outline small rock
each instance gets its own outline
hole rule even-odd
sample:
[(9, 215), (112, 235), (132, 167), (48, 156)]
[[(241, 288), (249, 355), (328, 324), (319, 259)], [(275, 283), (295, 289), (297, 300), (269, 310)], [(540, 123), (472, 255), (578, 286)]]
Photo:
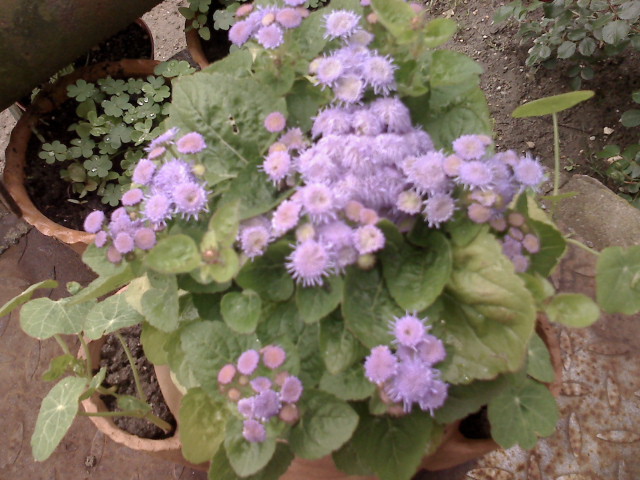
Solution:
[(611, 135), (614, 131), (615, 130), (609, 127), (604, 127), (603, 129), (603, 133), (606, 135)]
[(590, 135), (589, 140), (593, 141), (597, 139), (596, 138), (595, 136), (591, 136)]
[(526, 144), (529, 149), (531, 149), (535, 148), (535, 143), (531, 141), (527, 141)]

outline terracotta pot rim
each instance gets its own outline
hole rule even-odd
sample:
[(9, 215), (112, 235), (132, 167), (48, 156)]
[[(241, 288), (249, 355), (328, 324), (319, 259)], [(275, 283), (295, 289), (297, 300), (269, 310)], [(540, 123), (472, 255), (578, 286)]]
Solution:
[(30, 198), (24, 184), (25, 180), (24, 168), (29, 141), (40, 116), (51, 111), (67, 99), (66, 87), (80, 78), (84, 78), (92, 81), (109, 75), (117, 77), (142, 77), (152, 74), (155, 66), (161, 62), (154, 60), (122, 60), (117, 62), (104, 62), (81, 68), (62, 78), (53, 85), (41, 91), (18, 121), (11, 133), (9, 143), (5, 152), (6, 163), (3, 175), (4, 183), (10, 194), (19, 206), (25, 220), (43, 234), (57, 239), (72, 246), (76, 251), (81, 252), (92, 242), (95, 235), (65, 227), (54, 222), (40, 212)]
[(192, 20), (188, 19), (185, 22), (185, 38), (188, 50), (192, 58), (202, 70), (209, 66), (212, 63), (207, 59), (202, 46), (202, 41), (198, 33), (195, 29), (188, 29), (192, 23)]

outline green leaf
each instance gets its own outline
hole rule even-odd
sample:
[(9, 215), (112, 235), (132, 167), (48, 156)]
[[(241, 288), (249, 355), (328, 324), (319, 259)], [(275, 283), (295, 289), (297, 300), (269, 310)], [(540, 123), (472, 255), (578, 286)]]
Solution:
[(315, 323), (329, 314), (341, 303), (342, 299), (344, 282), (341, 276), (332, 276), (327, 279), (322, 286), (314, 287), (305, 287), (298, 285), (296, 291), (295, 300), (301, 317), (305, 323)]
[(609, 22), (603, 27), (602, 32), (602, 40), (607, 43), (613, 45), (617, 44), (625, 40), (629, 33), (631, 28), (629, 23), (621, 20), (615, 20), (610, 22)]
[(79, 333), (83, 330), (85, 321), (89, 311), (93, 305), (93, 301), (71, 306), (67, 305), (68, 299), (54, 301), (48, 298), (39, 298), (26, 303), (22, 308), (20, 314), (20, 324), (25, 333), (38, 339), (43, 340), (57, 334), (75, 334)]
[(609, 313), (622, 313), (630, 315), (640, 312), (640, 246), (636, 245), (628, 248), (618, 247), (609, 247), (604, 249), (599, 256), (596, 268), (596, 300), (603, 310)]
[(70, 354), (66, 354), (52, 358), (49, 367), (45, 373), (43, 373), (42, 378), (45, 381), (55, 381), (64, 375), (67, 371), (72, 369), (80, 363), (76, 357)]
[(179, 323), (179, 310), (177, 281), (174, 275), (165, 276), (150, 271), (147, 275), (149, 282), (149, 288), (142, 295), (140, 301), (140, 305), (142, 312), (147, 322), (165, 332), (170, 332), (176, 329)]
[(516, 108), (511, 115), (515, 118), (523, 118), (547, 115), (560, 112), (568, 109), (580, 103), (589, 99), (594, 96), (595, 92), (590, 90), (581, 90), (547, 97), (528, 102)]
[(157, 272), (166, 274), (185, 273), (195, 269), (201, 264), (201, 259), (198, 247), (193, 239), (187, 235), (182, 234), (178, 234), (161, 239), (151, 251), (150, 250), (144, 259), (145, 265)]
[(85, 335), (90, 339), (95, 340), (106, 334), (111, 333), (120, 329), (138, 324), (143, 320), (143, 317), (128, 304), (124, 295), (116, 294), (94, 305), (87, 315), (84, 330)]
[(43, 400), (40, 408), (31, 442), (33, 457), (38, 461), (44, 461), (51, 455), (70, 427), (76, 415), (78, 408), (78, 399), (86, 387), (86, 382), (84, 378), (74, 377), (67, 377), (54, 386)]
[(534, 232), (538, 237), (541, 245), (540, 249), (537, 253), (530, 255), (531, 262), (528, 271), (532, 273), (536, 272), (545, 277), (550, 275), (566, 251), (566, 242), (564, 237), (554, 225), (536, 220), (529, 219), (529, 225), (533, 228)]
[(412, 40), (416, 38), (416, 32), (411, 29), (412, 20), (417, 16), (408, 4), (402, 0), (372, 0), (371, 5), (378, 18), (378, 21), (396, 38), (403, 43)]
[(593, 55), (596, 49), (597, 45), (594, 39), (590, 37), (586, 37), (579, 43), (578, 48), (579, 53), (587, 57)]
[(636, 109), (632, 109), (625, 111), (622, 115), (620, 120), (623, 126), (630, 128), (640, 125), (640, 110)]
[(283, 301), (288, 299), (294, 292), (294, 283), (285, 266), (286, 258), (292, 250), (287, 241), (282, 241), (273, 244), (268, 248), (264, 255), (256, 258), (252, 261), (246, 263), (237, 276), (236, 281), (239, 285), (245, 289), (250, 289), (256, 291), (261, 297), (276, 301)]
[(441, 18), (435, 18), (427, 23), (425, 27), (423, 40), (424, 44), (427, 48), (435, 48), (442, 45), (451, 39), (454, 35), (457, 29), (457, 24), (453, 19)]
[(624, 1), (621, 6), (617, 13), (619, 17), (624, 20), (636, 20), (640, 14), (640, 1), (636, 0), (631, 1)]
[(141, 340), (146, 358), (155, 365), (164, 365), (168, 363), (168, 358), (165, 346), (171, 337), (172, 334), (167, 333), (144, 322), (142, 326)]
[(253, 333), (256, 329), (261, 312), (261, 300), (259, 296), (256, 292), (247, 289), (240, 292), (229, 292), (222, 297), (221, 306), (221, 313), (226, 324), (233, 330), (238, 333)]
[(362, 364), (355, 364), (344, 371), (336, 374), (332, 374), (327, 371), (323, 375), (320, 381), (319, 388), (323, 391), (331, 394), (340, 399), (350, 401), (367, 399), (375, 392), (376, 386), (367, 379), (364, 374), (364, 369)]
[(451, 385), (447, 394), (447, 399), (444, 405), (435, 411), (434, 418), (438, 423), (444, 424), (448, 424), (465, 417), (478, 411), (484, 406), (504, 388), (507, 382), (504, 376), (499, 376), (498, 378), (486, 381), (475, 381), (466, 385)]
[(22, 305), (31, 299), (36, 290), (41, 289), (53, 289), (58, 286), (58, 282), (54, 280), (47, 280), (33, 284), (18, 295), (5, 303), (0, 309), (0, 318), (11, 313), (16, 308)]
[(408, 311), (420, 311), (425, 309), (434, 302), (441, 293), (449, 279), (451, 273), (452, 263), (451, 249), (445, 236), (439, 232), (433, 231), (426, 242), (428, 248), (416, 248), (407, 243), (402, 235), (391, 222), (385, 221), (378, 224), (385, 236), (385, 249), (378, 255), (382, 263), (384, 278), (390, 293), (399, 306)]
[(370, 467), (381, 480), (409, 480), (416, 473), (424, 455), (435, 449), (438, 445), (442, 434), (442, 430), (427, 413), (421, 411), (398, 417), (383, 416), (375, 417), (367, 415), (361, 416), (359, 425), (352, 439), (352, 443), (358, 455), (366, 465)]
[(212, 216), (209, 222), (209, 229), (215, 231), (216, 240), (221, 247), (231, 247), (236, 240), (239, 228), (239, 211), (240, 201), (225, 204), (218, 207)]
[(354, 267), (347, 269), (345, 280), (342, 313), (346, 326), (352, 334), (369, 349), (381, 344), (387, 344), (393, 339), (388, 326), (394, 317), (401, 316), (404, 312), (394, 301), (385, 285), (381, 274), (377, 268), (367, 271)]
[(269, 180), (265, 173), (259, 170), (253, 163), (245, 167), (238, 173), (237, 177), (230, 182), (227, 192), (223, 194), (220, 205), (222, 206), (228, 203), (239, 203), (239, 221), (256, 216), (271, 210), (279, 201), (276, 196), (276, 190), (274, 185)]
[(195, 388), (188, 391), (181, 401), (180, 410), (180, 438), (182, 445), (182, 453), (188, 461), (197, 464), (210, 460), (218, 450), (225, 437), (225, 427), (229, 415), (229, 411), (225, 404), (213, 401), (202, 389)]
[(535, 333), (529, 344), (527, 358), (527, 374), (540, 382), (549, 383), (553, 382), (555, 379), (555, 371), (553, 366), (548, 348), (540, 337)]
[(242, 434), (243, 424), (241, 420), (232, 416), (228, 422), (226, 428), (226, 435), (224, 441), (224, 446), (228, 460), (236, 474), (242, 477), (246, 477), (254, 474), (267, 465), (275, 453), (276, 447), (276, 443), (275, 438), (268, 437), (264, 442), (250, 442), (245, 439)]
[(330, 394), (315, 390), (305, 390), (299, 405), (302, 415), (300, 420), (291, 431), (289, 438), (291, 448), (297, 456), (308, 459), (318, 459), (341, 447), (352, 435), (358, 423), (358, 415), (346, 402), (338, 399)]
[(544, 307), (545, 312), (551, 321), (556, 323), (560, 323), (567, 326), (577, 328), (589, 326), (597, 321), (600, 316), (600, 310), (597, 304), (590, 298), (585, 295), (577, 293), (559, 293), (553, 297)]
[(444, 379), (451, 383), (468, 383), (474, 379), (490, 379), (503, 372), (515, 371), (521, 368), (529, 340), (533, 332), (536, 316), (535, 302), (523, 281), (514, 271), (512, 263), (503, 254), (499, 242), (490, 233), (482, 232), (467, 247), (453, 247), (453, 271), (443, 299), (444, 310), (441, 314), (441, 321), (434, 320), (434, 334), (443, 340), (447, 348), (447, 358), (441, 365)]
[(208, 480), (277, 480), (287, 471), (294, 458), (293, 454), (287, 445), (283, 443), (277, 443), (275, 451), (271, 459), (263, 469), (252, 475), (241, 477), (236, 473), (231, 465), (224, 449), (219, 449), (211, 461), (211, 465), (208, 474)]
[(569, 58), (574, 54), (576, 50), (576, 46), (575, 42), (569, 41), (565, 41), (557, 48), (557, 57), (563, 59)]
[(323, 360), (327, 370), (331, 374), (338, 374), (350, 366), (357, 360), (361, 358), (361, 351), (363, 348), (358, 341), (349, 330), (345, 328), (345, 323), (339, 313), (335, 313), (322, 319), (320, 323), (320, 328), (319, 345)]
[(295, 82), (290, 93), (286, 98), (287, 102), (287, 110), (289, 113), (288, 120), (291, 124), (298, 125), (304, 131), (312, 130), (313, 118), (324, 104), (328, 103), (327, 92), (322, 91), (312, 84), (306, 78)]
[(527, 450), (535, 447), (539, 436), (547, 436), (554, 433), (559, 414), (555, 399), (546, 386), (521, 374), (509, 375), (509, 382), (501, 393), (491, 400), (488, 405), (488, 415), (491, 426), (492, 438), (505, 449), (517, 444)]

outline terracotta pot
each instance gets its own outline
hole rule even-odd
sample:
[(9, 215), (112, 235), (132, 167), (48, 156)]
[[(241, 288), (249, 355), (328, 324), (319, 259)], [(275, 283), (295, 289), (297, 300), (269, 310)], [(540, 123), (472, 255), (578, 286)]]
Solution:
[[(116, 425), (111, 417), (100, 417), (90, 416), (89, 418), (98, 429), (112, 440), (134, 450), (143, 452), (157, 456), (169, 461), (176, 463), (184, 462), (181, 451), (181, 443), (177, 432), (170, 438), (158, 440), (148, 439), (142, 438), (128, 433), (121, 429)], [(81, 402), (84, 409), (87, 413), (105, 412), (108, 410), (97, 393)], [(106, 336), (100, 339), (88, 342), (88, 347), (91, 358), (92, 368), (96, 369), (99, 368), (100, 351), (102, 346), (106, 340)], [(79, 349), (78, 358), (84, 359), (85, 358), (83, 349)]]
[(94, 235), (65, 227), (54, 222), (42, 214), (36, 207), (31, 200), (24, 185), (26, 157), (29, 142), (31, 138), (33, 129), (42, 115), (50, 112), (67, 100), (66, 87), (81, 78), (91, 82), (110, 75), (115, 78), (144, 77), (153, 74), (153, 69), (159, 62), (152, 60), (124, 60), (117, 62), (105, 62), (79, 69), (64, 77), (50, 88), (44, 89), (36, 98), (31, 106), (20, 119), (12, 131), (6, 151), (6, 162), (3, 176), (5, 185), (10, 194), (19, 206), (25, 220), (44, 235), (51, 236), (69, 245), (80, 254), (93, 240)]
[[(449, 425), (445, 429), (443, 440), (437, 451), (423, 458), (420, 468), (432, 471), (448, 469), (480, 457), (500, 447), (493, 439), (470, 439), (463, 436), (459, 429), (460, 420)], [(337, 469), (330, 455), (317, 460), (310, 460), (295, 458), (290, 467), (280, 480), (377, 480), (377, 477), (350, 476)], [(562, 364), (559, 344), (552, 326), (544, 315), (539, 315), (537, 320), (536, 331), (542, 338), (549, 350), (556, 375), (555, 381), (547, 386), (553, 395), (557, 396), (560, 392), (562, 372)], [(178, 412), (183, 394), (171, 379), (170, 371), (167, 365), (156, 366), (156, 374), (160, 388), (167, 404), (179, 424)], [(208, 462), (194, 467), (204, 471), (208, 471)]]
[(185, 37), (188, 50), (192, 58), (201, 69), (208, 67), (211, 63), (206, 57), (203, 49), (202, 40), (196, 29), (187, 29), (191, 24), (190, 20), (185, 21)]

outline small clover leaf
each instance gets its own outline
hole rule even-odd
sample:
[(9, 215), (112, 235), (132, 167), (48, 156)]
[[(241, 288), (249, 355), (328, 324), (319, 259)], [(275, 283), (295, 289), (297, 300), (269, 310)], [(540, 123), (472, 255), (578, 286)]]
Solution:
[(142, 91), (146, 93), (152, 92), (161, 87), (165, 84), (164, 79), (160, 77), (148, 76), (145, 83), (142, 87)]
[(102, 155), (106, 154), (107, 155), (112, 155), (116, 153), (118, 149), (108, 142), (110, 141), (110, 137), (105, 137), (105, 140), (99, 143), (98, 144), (98, 149), (100, 154)]
[(124, 143), (129, 143), (131, 140), (131, 130), (124, 123), (120, 123), (112, 128), (108, 135), (104, 140), (109, 143), (116, 148), (118, 148)]
[(214, 29), (219, 30), (228, 30), (234, 23), (234, 14), (226, 10), (216, 10), (213, 15), (214, 25)]
[(90, 83), (83, 79), (79, 79), (73, 84), (67, 86), (67, 93), (70, 98), (75, 98), (78, 102), (82, 102), (94, 96), (98, 91), (94, 84)]
[(88, 138), (75, 138), (77, 139), (72, 139), (70, 143), (75, 146), (68, 148), (72, 158), (77, 158), (81, 157), (88, 158), (93, 154), (93, 150), (96, 144), (92, 139)]
[(102, 203), (111, 205), (115, 207), (119, 204), (121, 198), (125, 187), (122, 185), (109, 184), (104, 187), (104, 191), (102, 193)]
[(124, 93), (127, 88), (127, 85), (125, 81), (121, 79), (116, 79), (109, 77), (102, 79), (98, 80), (98, 85), (100, 85), (102, 91), (110, 95), (118, 95)]
[(102, 155), (102, 156), (95, 155), (83, 162), (83, 165), (87, 172), (88, 176), (103, 178), (107, 176), (109, 172), (113, 165), (112, 161), (106, 156)]
[(189, 63), (183, 60), (168, 60), (170, 61), (163, 62), (159, 64), (155, 67), (154, 72), (156, 75), (160, 75), (166, 78), (170, 78), (177, 77), (183, 75), (187, 75), (195, 72), (195, 68), (191, 67)]
[(38, 156), (49, 164), (52, 164), (56, 161), (65, 161), (68, 157), (68, 151), (66, 146), (57, 140), (56, 140), (51, 143), (47, 143), (43, 144), (42, 149), (43, 150), (39, 152)]
[(127, 81), (127, 87), (126, 91), (130, 94), (134, 95), (140, 92), (144, 84), (144, 80), (140, 79), (129, 78)]
[(152, 97), (154, 101), (159, 102), (163, 101), (171, 96), (171, 92), (170, 88), (166, 85), (164, 85), (156, 90)]
[(115, 96), (111, 97), (111, 99), (105, 100), (101, 104), (106, 114), (112, 116), (117, 117), (121, 117), (125, 111), (129, 109), (130, 107), (129, 101), (130, 97), (128, 94), (120, 94)]

